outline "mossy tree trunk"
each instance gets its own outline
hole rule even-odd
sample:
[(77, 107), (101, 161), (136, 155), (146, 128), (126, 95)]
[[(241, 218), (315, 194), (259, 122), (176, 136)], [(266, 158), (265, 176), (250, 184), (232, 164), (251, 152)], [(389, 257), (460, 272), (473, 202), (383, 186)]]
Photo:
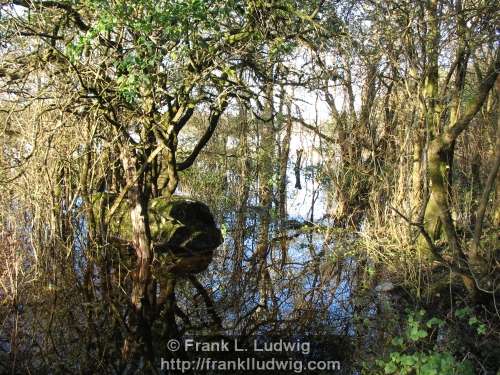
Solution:
[[(432, 140), (440, 131), (440, 104), (438, 99), (439, 93), (439, 64), (438, 60), (439, 54), (439, 11), (436, 0), (431, 0), (425, 6), (423, 12), (425, 19), (428, 32), (426, 36), (425, 49), (427, 53), (427, 63), (425, 68), (424, 77), (421, 93), (421, 106), (424, 128), (428, 138)], [(446, 177), (443, 175), (444, 180), (437, 185), (433, 182), (429, 194), (428, 202), (423, 202), (426, 204), (424, 218), (425, 228), (433, 240), (439, 239), (442, 229), (438, 206), (440, 201), (443, 197), (447, 200), (447, 186)], [(441, 176), (446, 170), (446, 152), (443, 152), (433, 157), (431, 162), (431, 153), (428, 149), (427, 155), (429, 176), (432, 174), (431, 169), (436, 173), (434, 177)], [(429, 248), (423, 240), (421, 249), (425, 251), (424, 256), (429, 257)]]
[[(455, 5), (458, 18), (456, 26), (457, 34), (461, 36), (452, 68), (443, 83), (440, 90), (438, 86), (439, 26), (439, 11), (436, 1), (429, 1), (425, 7), (425, 16), (427, 28), (427, 65), (421, 97), (427, 135), (430, 141), (427, 153), (427, 169), (429, 180), (429, 198), (425, 205), (423, 227), (427, 236), (420, 239), (419, 246), (425, 258), (444, 261), (441, 252), (441, 248), (436, 241), (441, 241), (440, 245), (446, 243), (451, 253), (451, 259), (446, 261), (454, 271), (460, 274), (466, 287), (474, 297), (477, 293), (478, 289), (468, 263), (468, 255), (457, 235), (451, 212), (451, 201), (454, 149), (458, 137), (469, 125), (475, 114), (479, 111), (495, 81), (498, 70), (498, 49), (496, 52), (493, 63), (479, 87), (476, 94), (466, 107), (464, 113), (460, 114), (461, 101), (464, 89), (466, 69), (470, 53), (465, 42), (465, 23), (461, 15), (462, 9), (462, 4), (459, 0)], [(447, 120), (447, 125), (443, 125), (443, 104), (446, 96), (450, 97)], [(453, 74), (455, 78), (454, 85), (449, 89), (448, 84)]]
[[(469, 292), (474, 296), (478, 291), (473, 276), (470, 272), (467, 262), (469, 257), (458, 238), (452, 218), (449, 197), (451, 186), (450, 172), (452, 165), (454, 146), (459, 135), (469, 126), (472, 119), (481, 108), (496, 80), (500, 66), (500, 54), (497, 48), (493, 62), (480, 85), (476, 95), (465, 108), (463, 115), (456, 117), (456, 121), (448, 127), (440, 134), (433, 139), (428, 150), (428, 169), (430, 181), (430, 200), (426, 208), (425, 221), (425, 228), (432, 241), (436, 240), (440, 234), (437, 230), (436, 225), (442, 226), (446, 241), (452, 253), (451, 263), (455, 271), (459, 272)], [(430, 246), (434, 256), (440, 256), (432, 246)]]

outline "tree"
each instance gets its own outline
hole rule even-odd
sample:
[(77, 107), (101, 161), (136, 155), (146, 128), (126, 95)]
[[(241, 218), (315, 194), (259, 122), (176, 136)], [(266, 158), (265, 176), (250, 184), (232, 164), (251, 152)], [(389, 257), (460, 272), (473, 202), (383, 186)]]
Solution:
[[(298, 34), (306, 37), (315, 33), (319, 3), (296, 4), (290, 1), (263, 2), (257, 1), (194, 1), (184, 2), (156, 1), (122, 2), (79, 1), (73, 3), (62, 1), (14, 1), (2, 2), (2, 31), (5, 37), (4, 59), (2, 75), (10, 87), (25, 87), (14, 105), (35, 103), (43, 92), (46, 110), (59, 110), (62, 122), (69, 118), (83, 119), (93, 115), (98, 118), (99, 126), (80, 153), (89, 155), (87, 169), (101, 148), (107, 148), (116, 174), (112, 184), (105, 175), (95, 186), (87, 180), (88, 171), (83, 171), (79, 193), (88, 205), (95, 190), (117, 193), (117, 197), (104, 217), (96, 218), (102, 239), (106, 238), (107, 227), (124, 198), (128, 200), (133, 231), (133, 244), (136, 260), (130, 299), (133, 307), (131, 330), (123, 348), (124, 357), (138, 359), (142, 355), (140, 347), (145, 347), (145, 358), (150, 362), (154, 359), (151, 337), (151, 327), (161, 306), (156, 306), (154, 282), (151, 271), (153, 256), (148, 216), (148, 203), (153, 197), (162, 196), (168, 199), (175, 191), (178, 184), (178, 172), (190, 167), (209, 139), (232, 98), (250, 98), (253, 94), (238, 72), (252, 71), (259, 80), (257, 53), (265, 53), (276, 59), (290, 51)], [(184, 160), (178, 160), (178, 150), (184, 147), (177, 142), (181, 131), (196, 111), (207, 114), (210, 122), (205, 133)]]

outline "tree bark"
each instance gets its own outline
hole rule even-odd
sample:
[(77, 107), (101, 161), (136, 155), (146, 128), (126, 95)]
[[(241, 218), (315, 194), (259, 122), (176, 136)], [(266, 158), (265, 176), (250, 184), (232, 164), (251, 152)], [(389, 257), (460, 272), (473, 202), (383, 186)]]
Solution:
[[(479, 88), (475, 97), (467, 107), (463, 115), (431, 142), (428, 152), (428, 168), (431, 184), (430, 188), (431, 194), (425, 217), (425, 227), (432, 240), (438, 239), (439, 234), (433, 226), (436, 222), (443, 227), (447, 243), (451, 250), (458, 267), (467, 272), (467, 259), (458, 238), (450, 211), (449, 196), (451, 188), (450, 173), (452, 166), (454, 146), (458, 137), (469, 125), (476, 113), (480, 110), (496, 80), (500, 69), (500, 53), (497, 49), (495, 58)], [(477, 288), (472, 276), (463, 275), (464, 284), (474, 297), (477, 293)]]
[(127, 184), (132, 185), (128, 193), (130, 204), (130, 213), (132, 229), (132, 242), (136, 257), (136, 267), (132, 275), (132, 282), (131, 303), (133, 311), (129, 324), (130, 335), (126, 338), (123, 348), (123, 355), (126, 360), (137, 364), (143, 356), (147, 362), (153, 363), (154, 357), (151, 327), (153, 319), (154, 295), (152, 288), (152, 281), (151, 266), (152, 260), (151, 237), (148, 218), (148, 192), (145, 187), (143, 177), (136, 178), (138, 171), (138, 160), (126, 146), (121, 156)]
[[(289, 156), (292, 127), (291, 109), (289, 105), (287, 105), (288, 111), (288, 115), (286, 119), (285, 132), (282, 143), (280, 157), (278, 190), (280, 229), (281, 230), (280, 237), (281, 254), (282, 260), (281, 262), (283, 267), (285, 265), (287, 258), (287, 248), (288, 246), (286, 238), (286, 232), (284, 228), (287, 215), (287, 176)], [(285, 116), (282, 112), (281, 116)]]

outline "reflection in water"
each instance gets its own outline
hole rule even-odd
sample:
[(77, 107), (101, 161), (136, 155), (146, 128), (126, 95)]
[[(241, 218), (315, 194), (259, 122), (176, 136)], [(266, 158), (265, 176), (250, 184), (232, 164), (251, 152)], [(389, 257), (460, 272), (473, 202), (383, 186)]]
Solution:
[[(353, 318), (355, 308), (352, 293), (356, 286), (357, 262), (347, 253), (352, 241), (342, 232), (332, 227), (327, 216), (327, 205), (325, 187), (318, 182), (314, 174), (318, 166), (310, 153), (306, 153), (305, 161), (300, 172), (301, 189), (294, 189), (290, 181), (296, 180), (295, 172), (289, 162), (286, 206), (287, 216), (283, 218), (271, 213), (264, 261), (259, 258), (260, 235), (264, 210), (259, 204), (258, 195), (250, 196), (247, 205), (238, 211), (232, 207), (224, 212), (219, 212), (219, 222), (224, 222), (226, 227), (225, 242), (217, 251), (215, 258), (209, 269), (200, 279), (215, 301), (216, 311), (222, 319), (223, 330), (226, 334), (241, 335), (252, 333), (281, 334), (331, 334), (349, 336), (354, 333)], [(203, 309), (191, 308), (187, 302), (188, 316), (195, 316), (210, 326)], [(241, 260), (237, 253), (239, 247), (244, 248)], [(305, 146), (292, 142), (292, 156), (294, 148)], [(192, 296), (188, 292), (184, 296), (186, 303)], [(238, 221), (245, 223), (239, 226)]]

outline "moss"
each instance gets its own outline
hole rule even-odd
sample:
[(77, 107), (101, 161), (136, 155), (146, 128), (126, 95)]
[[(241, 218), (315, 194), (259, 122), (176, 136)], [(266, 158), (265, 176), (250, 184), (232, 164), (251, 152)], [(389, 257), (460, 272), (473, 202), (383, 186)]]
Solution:
[[(153, 199), (149, 203), (148, 211), (151, 236), (154, 250), (161, 264), (170, 271), (174, 272), (197, 273), (207, 268), (213, 257), (213, 252), (223, 241), (222, 235), (208, 207), (204, 203), (184, 197), (175, 196), (168, 200), (161, 197)], [(130, 242), (132, 237), (132, 229), (130, 217), (130, 211), (127, 201), (124, 200), (111, 219), (108, 229), (110, 235), (120, 241)], [(96, 218), (112, 206), (115, 196), (110, 194), (100, 193), (93, 196), (92, 205)]]

